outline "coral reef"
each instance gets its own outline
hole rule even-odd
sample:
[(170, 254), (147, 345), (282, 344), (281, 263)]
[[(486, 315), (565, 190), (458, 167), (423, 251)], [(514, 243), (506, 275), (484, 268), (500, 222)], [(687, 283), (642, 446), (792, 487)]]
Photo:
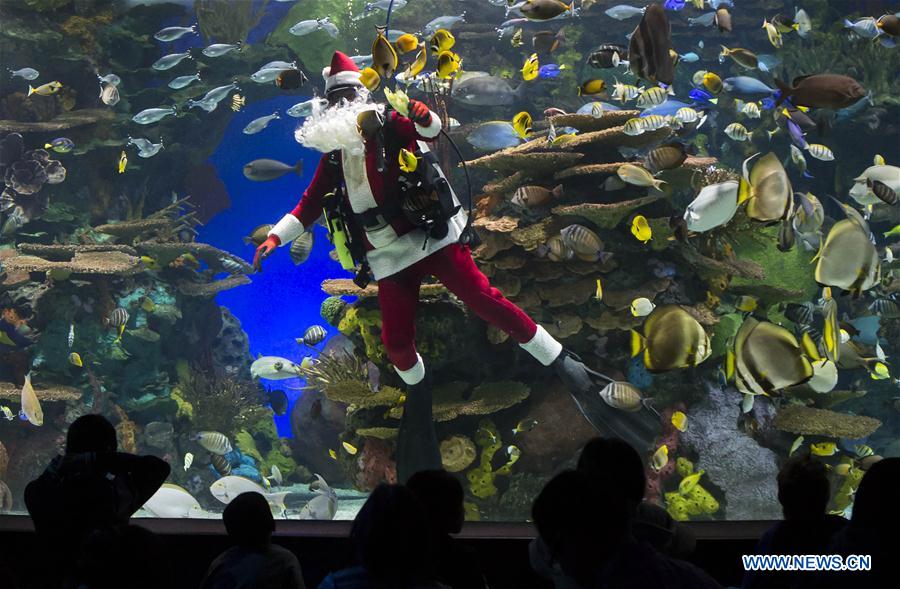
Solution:
[(470, 438), (460, 435), (454, 435), (440, 442), (440, 446), (441, 458), (444, 469), (450, 472), (459, 472), (465, 469), (474, 462), (477, 454), (475, 444)]
[(776, 429), (796, 434), (824, 436), (834, 438), (860, 439), (870, 435), (876, 431), (883, 423), (879, 420), (871, 417), (834, 412), (826, 409), (820, 409), (794, 404), (780, 407), (775, 417), (773, 425)]
[(207, 430), (218, 431), (230, 436), (267, 418), (271, 419), (271, 410), (259, 404), (260, 395), (258, 388), (254, 383), (229, 377), (211, 375), (195, 369), (187, 368), (185, 378), (181, 378), (177, 386), (178, 396), (191, 406), (192, 426), (197, 431)]
[(470, 391), (465, 383), (454, 382), (436, 386), (433, 393), (433, 417), (437, 422), (449, 421), (461, 416), (484, 415), (490, 415), (519, 403), (528, 397), (530, 390), (528, 386), (522, 383), (513, 381), (500, 381), (480, 384)]
[(356, 457), (357, 470), (353, 478), (354, 487), (362, 491), (372, 491), (379, 483), (386, 483), (393, 484), (397, 482), (396, 464), (391, 457), (393, 453), (393, 447), (391, 443), (374, 437), (366, 437)]
[(496, 469), (493, 468), (493, 460), (496, 453), (504, 446), (496, 427), (491, 419), (484, 419), (479, 422), (477, 431), (475, 435), (475, 443), (481, 448), (480, 459), (478, 464), (466, 473), (466, 477), (469, 483), (469, 492), (478, 499), (487, 499), (497, 494), (498, 490), (495, 483), (498, 476), (510, 476), (512, 467), (518, 461), (518, 455), (511, 455), (505, 464)]

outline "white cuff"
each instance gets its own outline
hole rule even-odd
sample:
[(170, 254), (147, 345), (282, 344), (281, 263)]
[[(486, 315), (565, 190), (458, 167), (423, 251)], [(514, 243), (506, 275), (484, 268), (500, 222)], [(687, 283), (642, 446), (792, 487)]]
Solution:
[(293, 214), (288, 213), (268, 232), (267, 236), (276, 235), (280, 240), (280, 245), (285, 245), (300, 236), (305, 230), (303, 225)]
[(527, 342), (519, 345), (545, 366), (551, 365), (555, 359), (559, 356), (562, 351), (562, 344), (554, 338), (539, 324), (535, 335)]
[(425, 368), (424, 363), (420, 355), (416, 353), (417, 363), (407, 370), (400, 370), (395, 366), (394, 368), (402, 380), (408, 385), (413, 385), (417, 384), (423, 380), (425, 376)]
[(423, 137), (429, 139), (436, 137), (440, 132), (442, 127), (440, 119), (433, 111), (430, 111), (431, 123), (426, 128), (416, 123), (414, 123), (416, 131)]

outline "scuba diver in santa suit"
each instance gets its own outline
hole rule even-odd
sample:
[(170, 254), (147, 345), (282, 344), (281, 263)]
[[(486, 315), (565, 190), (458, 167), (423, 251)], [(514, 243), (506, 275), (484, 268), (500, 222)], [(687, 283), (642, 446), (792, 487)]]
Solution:
[[(308, 118), (295, 135), (299, 143), (324, 153), (311, 181), (296, 207), (276, 224), (257, 250), (253, 265), (258, 268), (264, 258), (310, 229), (323, 212), (329, 220), (328, 199), (339, 193), (345, 213), (344, 225), (356, 228), (364, 247), (362, 266), (375, 277), (382, 320), (381, 337), (387, 356), (408, 389), (397, 441), (398, 480), (403, 483), (416, 471), (443, 468), (432, 418), (431, 377), (415, 346), (415, 316), (421, 281), (427, 276), (435, 277), (477, 315), (508, 334), (541, 364), (554, 367), (584, 414), (600, 432), (620, 436), (644, 450), (651, 446), (659, 420), (647, 414), (623, 413), (606, 405), (597, 393), (610, 379), (598, 384), (599, 374), (590, 370), (538, 324), (491, 285), (473, 261), (467, 239), (467, 213), (459, 206), (448, 209), (438, 231), (418, 225), (403, 213), (399, 186), (409, 186), (407, 175), (401, 170), (398, 158), (401, 149), (422, 154), (441, 131), (441, 121), (423, 102), (409, 99), (408, 117), (374, 103), (360, 80), (360, 71), (350, 58), (336, 51), (329, 67), (324, 68), (326, 108)], [(367, 132), (360, 120), (377, 120), (382, 133)], [(444, 177), (436, 164), (437, 183)], [(419, 167), (428, 167), (425, 157)]]

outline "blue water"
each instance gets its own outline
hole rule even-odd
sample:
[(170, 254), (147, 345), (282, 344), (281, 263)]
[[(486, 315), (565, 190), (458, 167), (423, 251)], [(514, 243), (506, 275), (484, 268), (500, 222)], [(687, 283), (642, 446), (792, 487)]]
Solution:
[[(227, 187), (231, 200), (231, 207), (215, 216), (207, 225), (199, 229), (198, 240), (239, 255), (252, 263), (255, 246), (242, 243), (242, 238), (262, 223), (275, 223), (295, 206), (311, 178), (320, 157), (318, 153), (301, 147), (294, 139), (293, 132), (302, 121), (283, 114), (287, 108), (310, 97), (297, 95), (286, 95), (249, 105), (234, 116), (218, 148), (209, 160)], [(263, 272), (249, 276), (253, 283), (218, 294), (217, 303), (226, 307), (238, 318), (249, 337), (251, 354), (281, 356), (298, 362), (313, 351), (294, 342), (311, 324), (322, 324), (332, 336), (337, 331), (325, 324), (319, 313), (320, 302), (327, 296), (319, 287), (324, 279), (349, 276), (328, 254), (332, 248), (324, 228), (317, 225), (315, 229), (315, 245), (309, 258), (302, 266), (295, 266), (290, 258), (287, 246), (280, 248), (263, 263)], [(253, 182), (244, 177), (242, 170), (245, 163), (263, 157), (293, 163), (302, 158), (304, 165), (302, 177), (292, 173), (270, 182)], [(244, 135), (241, 130), (253, 119), (270, 114), (278, 110), (283, 118), (272, 121), (266, 129), (256, 135)], [(302, 386), (302, 380), (262, 381), (265, 385), (286, 390), (292, 407), (302, 392), (284, 388)], [(290, 412), (275, 419), (280, 436), (291, 437)], [(228, 108), (226, 100), (218, 108)]]

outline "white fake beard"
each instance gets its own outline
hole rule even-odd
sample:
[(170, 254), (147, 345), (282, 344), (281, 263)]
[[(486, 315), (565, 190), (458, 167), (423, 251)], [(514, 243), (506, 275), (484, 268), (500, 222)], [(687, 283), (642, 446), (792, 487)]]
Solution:
[(312, 113), (295, 132), (295, 140), (302, 145), (323, 153), (327, 153), (337, 150), (347, 151), (351, 155), (362, 155), (365, 149), (364, 142), (357, 129), (357, 117), (362, 112), (379, 108), (379, 105), (366, 101), (368, 93), (362, 93), (360, 97), (349, 103), (345, 101), (338, 105), (319, 109), (314, 109)]

